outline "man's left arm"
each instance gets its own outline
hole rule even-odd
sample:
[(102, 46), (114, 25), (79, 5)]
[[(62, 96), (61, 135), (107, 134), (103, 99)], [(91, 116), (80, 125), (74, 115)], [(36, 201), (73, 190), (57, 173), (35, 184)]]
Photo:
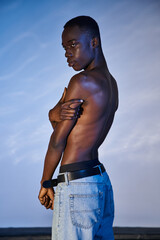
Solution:
[(39, 199), (42, 205), (43, 205), (47, 208), (49, 208), (53, 209), (54, 197), (54, 193), (52, 188), (46, 189), (42, 186), (43, 182), (51, 179), (57, 166), (61, 159), (61, 157), (66, 145), (67, 138), (72, 129), (76, 123), (77, 119), (72, 119), (74, 120), (65, 120), (59, 123), (57, 123), (57, 125), (54, 131), (51, 136), (46, 155), (44, 165), (43, 176), (42, 176), (40, 193), (39, 194)]
[[(55, 129), (51, 136), (48, 148), (45, 159), (44, 166), (43, 174), (41, 182), (41, 185), (43, 184), (43, 182), (47, 180), (51, 180), (51, 179), (56, 168), (61, 159), (61, 157), (66, 145), (67, 139), (77, 120), (78, 119), (74, 118), (71, 120), (65, 120), (58, 123), (57, 124)], [(69, 84), (65, 100), (69, 101), (69, 100), (77, 98), (82, 99), (83, 94), (79, 95), (81, 87), (80, 88), (79, 79), (80, 77), (76, 75)], [(51, 204), (47, 197), (46, 201), (46, 196), (47, 196), (49, 191), (53, 190), (52, 188), (46, 189), (45, 190), (42, 185), (41, 189), (39, 195), (39, 199), (42, 205), (45, 205), (46, 208), (49, 208), (48, 206), (52, 205), (51, 206), (50, 208), (53, 209), (53, 203)], [(52, 191), (51, 198), (49, 195), (49, 197), (52, 201), (53, 202), (54, 198), (54, 194)]]
[(61, 157), (66, 145), (66, 141), (68, 136), (70, 132), (74, 126), (76, 122), (76, 120), (65, 120), (63, 121), (57, 124), (57, 125), (54, 131), (51, 136), (46, 155), (44, 165), (44, 169), (42, 178), (41, 182), (51, 179), (54, 172), (61, 158)]

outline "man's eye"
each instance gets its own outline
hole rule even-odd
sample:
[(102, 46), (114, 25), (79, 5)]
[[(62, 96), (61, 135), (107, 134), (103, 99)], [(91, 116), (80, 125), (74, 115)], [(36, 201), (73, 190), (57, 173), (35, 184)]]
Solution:
[(71, 46), (72, 47), (74, 48), (76, 45), (75, 43), (72, 43)]

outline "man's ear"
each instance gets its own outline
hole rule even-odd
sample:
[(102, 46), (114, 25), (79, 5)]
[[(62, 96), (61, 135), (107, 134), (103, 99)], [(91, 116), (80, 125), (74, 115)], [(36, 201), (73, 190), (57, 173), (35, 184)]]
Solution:
[(97, 48), (99, 45), (99, 39), (96, 37), (95, 37), (91, 40), (91, 44), (93, 48)]

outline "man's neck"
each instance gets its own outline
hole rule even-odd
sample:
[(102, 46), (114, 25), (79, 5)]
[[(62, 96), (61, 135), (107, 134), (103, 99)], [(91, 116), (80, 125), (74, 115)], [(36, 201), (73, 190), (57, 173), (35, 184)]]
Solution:
[(97, 49), (96, 53), (95, 51), (95, 56), (93, 60), (90, 64), (85, 70), (91, 70), (96, 68), (101, 69), (107, 70), (108, 72), (108, 69), (106, 61), (103, 53), (101, 49)]

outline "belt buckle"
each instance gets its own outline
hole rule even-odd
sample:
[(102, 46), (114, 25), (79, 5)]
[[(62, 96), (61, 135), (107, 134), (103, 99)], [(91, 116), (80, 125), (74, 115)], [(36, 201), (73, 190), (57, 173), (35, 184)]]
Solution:
[(67, 187), (69, 185), (68, 172), (65, 172), (64, 175), (65, 180)]

